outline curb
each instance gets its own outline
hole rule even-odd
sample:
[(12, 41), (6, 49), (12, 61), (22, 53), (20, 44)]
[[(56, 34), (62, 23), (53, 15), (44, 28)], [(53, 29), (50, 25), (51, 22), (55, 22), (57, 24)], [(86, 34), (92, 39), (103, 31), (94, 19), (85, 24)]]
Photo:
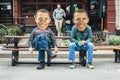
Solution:
[[(103, 53), (94, 53), (93, 56), (93, 58), (114, 58), (114, 53), (105, 53), (107, 54)], [(20, 58), (37, 58), (38, 54), (37, 52), (33, 53), (26, 53), (28, 52), (24, 53), (21, 52), (19, 55)], [(55, 53), (57, 54), (57, 58), (68, 58), (68, 52), (58, 52), (60, 53)], [(10, 52), (6, 52), (8, 53), (0, 53), (0, 58), (11, 58), (12, 53)], [(77, 57), (75, 58), (78, 58), (79, 54), (77, 52), (75, 56)]]

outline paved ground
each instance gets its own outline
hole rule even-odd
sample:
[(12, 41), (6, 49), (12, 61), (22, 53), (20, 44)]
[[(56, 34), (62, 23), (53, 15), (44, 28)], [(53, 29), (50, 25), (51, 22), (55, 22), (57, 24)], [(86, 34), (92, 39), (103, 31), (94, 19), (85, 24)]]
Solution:
[[(47, 67), (43, 70), (37, 70), (36, 67), (38, 64), (18, 64), (18, 65), (13, 67), (12, 65), (11, 67), (11, 59), (9, 58), (0, 58), (0, 80), (120, 80), (120, 63), (114, 63), (113, 59), (112, 58), (106, 59), (108, 58), (104, 59), (96, 59), (94, 60), (94, 64), (96, 68), (94, 69), (89, 69), (80, 65), (75, 69), (70, 69), (68, 68), (69, 64), (52, 64), (52, 66), (51, 67)], [(34, 58), (25, 58), (21, 60), (25, 61), (24, 60), (28, 61), (32, 61), (32, 60), (36, 61), (36, 59)], [(56, 60), (58, 60), (57, 58)]]

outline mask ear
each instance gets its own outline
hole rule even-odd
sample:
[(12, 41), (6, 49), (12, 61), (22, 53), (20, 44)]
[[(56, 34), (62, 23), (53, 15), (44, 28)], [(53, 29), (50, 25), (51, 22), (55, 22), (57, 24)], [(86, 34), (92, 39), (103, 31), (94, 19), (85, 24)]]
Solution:
[(34, 21), (35, 21), (36, 24), (36, 17)]
[(34, 20), (36, 24), (36, 15), (34, 15)]
[(52, 22), (51, 21), (51, 19), (49, 19), (48, 23)]
[(87, 24), (89, 21), (89, 17), (87, 20)]
[(76, 20), (72, 19), (73, 23), (75, 23), (75, 21)]

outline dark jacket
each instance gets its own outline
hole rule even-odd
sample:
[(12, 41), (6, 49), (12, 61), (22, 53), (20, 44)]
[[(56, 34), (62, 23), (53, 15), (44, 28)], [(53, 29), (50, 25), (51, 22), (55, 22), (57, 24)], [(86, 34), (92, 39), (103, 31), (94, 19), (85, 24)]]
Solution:
[(45, 35), (50, 42), (50, 45), (54, 46), (53, 47), (57, 46), (55, 36), (51, 29), (49, 28), (47, 28), (47, 29), (43, 31), (41, 30), (37, 27), (35, 28), (34, 28), (30, 35), (28, 42), (28, 47), (35, 47), (33, 46), (33, 42), (35, 38), (35, 37), (39, 36), (37, 35), (45, 34)]
[(78, 43), (78, 40), (85, 40), (88, 44), (88, 42), (92, 42), (93, 38), (92, 31), (91, 27), (87, 25), (84, 31), (80, 31), (75, 27), (77, 26), (73, 26), (70, 36), (71, 43), (72, 42)]

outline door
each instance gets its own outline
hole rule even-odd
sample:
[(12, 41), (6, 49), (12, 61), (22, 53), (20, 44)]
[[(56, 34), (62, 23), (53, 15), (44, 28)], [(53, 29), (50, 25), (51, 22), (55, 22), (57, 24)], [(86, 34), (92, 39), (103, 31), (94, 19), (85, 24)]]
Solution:
[(90, 18), (89, 24), (92, 28), (93, 31), (103, 31), (106, 27), (106, 1), (104, 0), (89, 0), (88, 3), (88, 8), (89, 20)]

